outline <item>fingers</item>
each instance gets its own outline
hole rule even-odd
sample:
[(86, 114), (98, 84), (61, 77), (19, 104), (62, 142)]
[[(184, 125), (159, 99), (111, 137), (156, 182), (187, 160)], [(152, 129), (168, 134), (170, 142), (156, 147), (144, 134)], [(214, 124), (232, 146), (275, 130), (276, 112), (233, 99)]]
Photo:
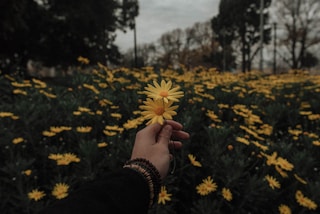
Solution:
[[(179, 123), (175, 121), (171, 120), (167, 120), (164, 125), (156, 124), (152, 124), (147, 126), (143, 129), (138, 132), (136, 136), (136, 140), (139, 142), (150, 142), (153, 144), (158, 142), (163, 143), (167, 145), (171, 138), (172, 139), (176, 140), (180, 139), (184, 140), (189, 138), (189, 134), (186, 132), (182, 131), (183, 126)], [(180, 144), (182, 143), (177, 143), (177, 148), (181, 147)]]
[(178, 122), (171, 120), (167, 120), (166, 119), (165, 124), (170, 125), (172, 126), (173, 130), (179, 130), (177, 131), (182, 130), (183, 127), (182, 124), (181, 124)]
[(180, 141), (170, 141), (169, 146), (170, 149), (178, 149), (182, 148), (183, 145), (182, 144)]
[(166, 120), (165, 124), (170, 125), (171, 125), (173, 129), (172, 136), (175, 139), (187, 139), (191, 136), (186, 132), (182, 131), (183, 127), (181, 123), (171, 120)]
[(159, 133), (157, 141), (158, 143), (168, 145), (168, 143), (170, 140), (172, 133), (172, 129), (173, 129), (171, 125), (164, 125), (160, 132)]
[(173, 139), (182, 139), (184, 140), (189, 139), (190, 136), (189, 133), (182, 131), (176, 131), (174, 129), (172, 135)]
[(154, 141), (155, 141), (155, 137), (157, 136), (160, 131), (162, 127), (161, 125), (156, 123), (157, 124), (152, 124), (147, 126), (143, 129), (138, 132), (136, 136), (136, 139), (139, 140), (144, 140), (144, 139), (151, 142)]

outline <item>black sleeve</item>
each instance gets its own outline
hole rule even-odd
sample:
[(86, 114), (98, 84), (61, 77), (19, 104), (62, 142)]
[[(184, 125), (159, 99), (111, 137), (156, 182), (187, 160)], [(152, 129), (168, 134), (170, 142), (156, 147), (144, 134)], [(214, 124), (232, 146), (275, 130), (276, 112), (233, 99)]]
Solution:
[(142, 175), (135, 171), (130, 169), (123, 169), (106, 175), (99, 179), (87, 184), (71, 194), (66, 198), (56, 202), (44, 210), (39, 213), (42, 214), (86, 214), (93, 214), (91, 213), (100, 214), (121, 214), (136, 213), (143, 214), (148, 212), (148, 208), (150, 196), (148, 185)]

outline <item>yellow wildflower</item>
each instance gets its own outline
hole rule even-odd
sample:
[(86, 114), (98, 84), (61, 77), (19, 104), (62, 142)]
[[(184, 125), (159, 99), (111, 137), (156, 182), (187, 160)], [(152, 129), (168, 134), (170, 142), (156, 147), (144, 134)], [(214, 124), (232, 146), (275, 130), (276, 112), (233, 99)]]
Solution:
[(85, 88), (92, 90), (95, 94), (99, 94), (100, 92), (95, 86), (84, 83), (83, 86)]
[(79, 126), (81, 127), (77, 127), (76, 130), (77, 132), (82, 133), (86, 133), (91, 132), (92, 128), (91, 126), (87, 126), (83, 127), (85, 126)]
[(62, 199), (68, 196), (68, 192), (69, 186), (67, 184), (63, 183), (57, 183), (54, 187), (52, 191), (52, 195), (54, 196), (58, 199)]
[(103, 133), (108, 136), (113, 136), (117, 135), (117, 132), (113, 131), (103, 130)]
[(273, 152), (272, 155), (268, 155), (265, 153), (261, 152), (260, 154), (266, 157), (267, 158), (267, 162), (266, 162), (268, 166), (273, 165), (275, 165), (277, 162), (277, 152)]
[(83, 107), (78, 107), (78, 111), (83, 112), (90, 112), (91, 110), (89, 108)]
[(103, 113), (103, 111), (99, 110), (98, 110), (94, 113), (97, 115), (102, 115)]
[(174, 88), (170, 88), (172, 87), (172, 82), (170, 81), (166, 82), (165, 80), (162, 80), (160, 84), (160, 85), (155, 81), (153, 81), (154, 86), (148, 84), (148, 87), (145, 87), (145, 93), (147, 96), (156, 100), (163, 99), (164, 102), (167, 103), (170, 101), (180, 101), (177, 99), (183, 97), (183, 92), (178, 90), (181, 88), (178, 86)]
[(63, 155), (58, 153), (59, 154), (51, 154), (47, 157), (50, 159), (54, 160), (58, 160), (63, 158)]
[(80, 162), (80, 158), (78, 158), (75, 154), (71, 153), (67, 153), (61, 154), (57, 153), (59, 154), (50, 154), (48, 157), (49, 159), (54, 160), (57, 162), (57, 165), (68, 165), (73, 162)]
[(111, 113), (111, 115), (110, 113), (111, 117), (118, 118), (116, 119), (121, 119), (122, 115), (118, 113)]
[(251, 143), (246, 139), (241, 137), (237, 137), (236, 140), (237, 141), (242, 143), (246, 145), (249, 145)]
[(190, 154), (188, 154), (188, 157), (192, 165), (198, 167), (202, 167), (201, 163), (198, 161), (196, 161), (196, 157), (194, 155)]
[(53, 94), (46, 92), (43, 90), (38, 91), (42, 94), (43, 94), (49, 98), (56, 98), (57, 96)]
[(296, 199), (297, 202), (302, 206), (307, 208), (311, 210), (316, 210), (317, 208), (317, 204), (315, 202), (308, 198), (304, 196), (302, 192), (299, 190), (297, 190), (295, 195)]
[(320, 118), (320, 114), (311, 114), (313, 115), (308, 115), (308, 119), (311, 120), (319, 120)]
[(13, 92), (13, 94), (16, 94), (27, 95), (27, 92), (19, 89), (14, 89)]
[(127, 129), (131, 129), (136, 128), (142, 123), (144, 119), (141, 117), (138, 118), (130, 120), (126, 120), (128, 121), (124, 124), (123, 125), (124, 128)]
[(280, 214), (291, 214), (292, 213), (291, 210), (287, 205), (281, 204), (278, 208)]
[(21, 87), (19, 88), (26, 87), (31, 87), (33, 86), (29, 83), (25, 83), (11, 82), (11, 85), (15, 87)]
[(79, 116), (80, 114), (81, 116), (81, 112), (79, 111), (73, 111), (73, 115)]
[(27, 176), (30, 176), (32, 172), (32, 170), (28, 169), (29, 170), (22, 171), (22, 175), (23, 174)]
[(56, 135), (56, 133), (54, 132), (47, 131), (43, 131), (42, 133), (44, 136), (51, 137)]
[(21, 137), (17, 137), (19, 138), (14, 138), (12, 141), (13, 144), (18, 144), (24, 141), (25, 140)]
[(316, 146), (320, 146), (320, 141), (313, 141), (312, 144)]
[(216, 191), (217, 189), (217, 184), (213, 182), (213, 178), (212, 180), (211, 176), (209, 176), (205, 179), (202, 180), (204, 181), (200, 184), (196, 186), (197, 193), (203, 196), (210, 194), (212, 192)]
[(101, 142), (100, 144), (99, 142), (97, 146), (100, 148), (107, 147), (108, 145), (109, 144), (105, 142)]
[(59, 133), (63, 131), (64, 130), (59, 127), (54, 127), (53, 125), (51, 128), (50, 126), (50, 131), (55, 133)]
[(233, 196), (231, 191), (229, 191), (231, 190), (227, 188), (223, 188), (222, 191), (222, 195), (225, 200), (230, 201), (232, 200)]
[(287, 171), (291, 171), (294, 167), (293, 164), (292, 164), (285, 159), (281, 157), (278, 157), (277, 160), (277, 165), (281, 167), (283, 169)]
[(172, 101), (164, 102), (161, 100), (153, 100), (149, 98), (147, 98), (147, 100), (143, 103), (146, 104), (139, 107), (143, 110), (141, 113), (145, 118), (146, 119), (150, 119), (148, 123), (146, 124), (151, 124), (158, 123), (162, 125), (164, 123), (164, 119), (172, 119), (172, 115), (173, 116), (177, 114), (174, 110), (175, 110), (179, 107), (177, 106), (171, 106), (173, 102)]
[(273, 189), (278, 188), (282, 187), (281, 186), (280, 183), (276, 180), (277, 179), (269, 175), (266, 175), (265, 178), (268, 182), (270, 187)]
[(87, 58), (80, 56), (77, 58), (77, 61), (81, 63), (86, 65), (90, 63), (90, 60)]
[(257, 147), (264, 151), (268, 150), (268, 147), (263, 145), (256, 141), (252, 141), (253, 144)]
[(212, 111), (211, 110), (207, 110), (207, 114), (206, 115), (212, 120), (216, 122), (221, 122), (221, 121), (216, 114)]
[(14, 114), (10, 112), (0, 112), (0, 117), (10, 117), (14, 116)]
[(164, 186), (162, 186), (159, 193), (158, 198), (158, 204), (162, 204), (165, 205), (166, 203), (166, 201), (171, 201), (171, 198), (172, 194), (167, 193), (166, 187)]
[(113, 131), (117, 131), (121, 133), (123, 132), (124, 128), (120, 128), (120, 127), (116, 125), (114, 126), (110, 126), (108, 125), (104, 128), (107, 130)]
[(37, 189), (36, 189), (32, 190), (32, 191), (28, 193), (28, 198), (31, 200), (37, 201), (42, 199), (46, 194), (45, 195), (44, 191), (40, 191)]

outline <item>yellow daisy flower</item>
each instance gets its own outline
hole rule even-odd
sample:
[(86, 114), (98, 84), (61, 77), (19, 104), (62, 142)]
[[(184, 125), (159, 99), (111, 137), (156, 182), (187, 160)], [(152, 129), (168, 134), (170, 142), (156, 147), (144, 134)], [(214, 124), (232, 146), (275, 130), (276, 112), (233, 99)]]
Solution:
[(30, 176), (32, 172), (32, 170), (28, 169), (29, 170), (22, 171), (22, 175), (23, 174), (27, 176)]
[(249, 145), (250, 143), (250, 141), (242, 137), (237, 137), (236, 140), (237, 141), (246, 145)]
[(213, 180), (210, 175), (205, 179), (203, 179), (203, 183), (202, 183), (197, 186), (196, 187), (197, 193), (203, 196), (210, 194), (212, 192), (216, 191), (217, 189), (217, 185)]
[(56, 133), (55, 132), (47, 131), (43, 131), (42, 133), (44, 136), (51, 137), (56, 135)]
[(16, 94), (27, 95), (27, 92), (20, 89), (15, 89), (14, 91), (13, 89), (13, 94)]
[(281, 167), (283, 169), (287, 171), (291, 171), (294, 167), (294, 165), (289, 162), (285, 159), (281, 157), (278, 157), (277, 160), (277, 165)]
[(64, 183), (57, 183), (54, 187), (52, 191), (52, 195), (56, 197), (58, 199), (62, 199), (68, 196), (68, 193), (69, 185), (68, 185)]
[(90, 63), (90, 60), (89, 59), (82, 56), (79, 56), (77, 59), (77, 61), (81, 63), (86, 65)]
[(190, 154), (188, 154), (188, 157), (192, 165), (198, 167), (202, 167), (201, 163), (198, 161), (196, 161), (196, 157), (194, 155)]
[(86, 133), (91, 132), (92, 128), (93, 127), (87, 126), (85, 127), (81, 126), (76, 128), (77, 132), (82, 133)]
[(223, 188), (222, 191), (222, 195), (225, 200), (230, 201), (232, 200), (233, 196), (231, 191), (229, 191), (231, 190), (227, 188)]
[(10, 112), (0, 112), (0, 117), (10, 117), (14, 116), (14, 114)]
[(178, 90), (181, 88), (179, 86), (172, 88), (172, 83), (171, 81), (165, 82), (167, 81), (162, 80), (160, 84), (162, 85), (160, 85), (155, 81), (153, 81), (154, 86), (148, 84), (148, 87), (145, 87), (145, 93), (147, 96), (156, 100), (161, 99), (163, 99), (165, 103), (168, 103), (170, 101), (180, 101), (177, 99), (183, 97), (183, 92)]
[(269, 175), (266, 175), (265, 178), (269, 183), (269, 185), (272, 189), (279, 188), (281, 187), (280, 183), (276, 180), (277, 179)]
[[(123, 127), (126, 129), (130, 129), (137, 128), (143, 121), (143, 117), (140, 117), (135, 119), (129, 120), (127, 120), (127, 122), (123, 124)], [(140, 114), (140, 111), (139, 112)]]
[(144, 117), (146, 119), (150, 119), (150, 121), (146, 124), (151, 124), (158, 123), (162, 125), (164, 123), (164, 119), (172, 119), (172, 115), (173, 116), (177, 114), (174, 110), (175, 110), (179, 107), (177, 106), (171, 106), (173, 102), (172, 101), (164, 102), (161, 100), (153, 100), (149, 98), (147, 98), (147, 100), (143, 103), (146, 104), (139, 107), (143, 110), (141, 113)]
[(18, 144), (23, 142), (25, 140), (21, 137), (17, 137), (19, 138), (14, 138), (12, 141), (13, 144)]
[(108, 136), (114, 136), (118, 134), (117, 132), (113, 131), (103, 130), (103, 133)]
[(296, 199), (297, 202), (302, 206), (307, 208), (311, 210), (316, 210), (317, 208), (317, 204), (315, 202), (308, 198), (304, 196), (302, 192), (299, 190), (297, 190), (295, 195)]
[(28, 198), (31, 200), (37, 201), (42, 199), (46, 194), (45, 195), (44, 191), (40, 191), (37, 189), (36, 189), (32, 190), (32, 191), (28, 193)]
[(80, 158), (78, 158), (75, 154), (71, 153), (66, 153), (62, 154), (50, 154), (48, 157), (49, 159), (54, 160), (57, 162), (57, 165), (68, 165), (73, 162), (77, 162), (76, 163), (80, 162)]
[(108, 143), (104, 142), (100, 142), (102, 143), (98, 143), (97, 147), (98, 145), (98, 149), (99, 148), (107, 147), (108, 145)]
[(171, 198), (172, 194), (167, 193), (166, 187), (164, 186), (162, 186), (160, 192), (158, 196), (158, 204), (162, 204), (165, 205), (166, 201), (171, 201)]
[(280, 214), (291, 214), (292, 213), (291, 210), (287, 205), (281, 204), (278, 208)]

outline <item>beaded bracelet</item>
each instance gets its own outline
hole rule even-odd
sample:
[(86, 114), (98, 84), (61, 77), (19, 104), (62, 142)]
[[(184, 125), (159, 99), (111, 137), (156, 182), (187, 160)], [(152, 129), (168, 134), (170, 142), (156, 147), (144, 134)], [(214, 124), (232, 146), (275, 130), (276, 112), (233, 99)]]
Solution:
[(149, 207), (155, 202), (160, 191), (161, 179), (160, 173), (159, 172), (153, 164), (147, 160), (142, 158), (136, 158), (138, 159), (133, 159), (126, 162), (124, 166), (124, 168), (130, 168), (140, 173), (144, 177), (148, 184), (150, 192), (150, 200)]

